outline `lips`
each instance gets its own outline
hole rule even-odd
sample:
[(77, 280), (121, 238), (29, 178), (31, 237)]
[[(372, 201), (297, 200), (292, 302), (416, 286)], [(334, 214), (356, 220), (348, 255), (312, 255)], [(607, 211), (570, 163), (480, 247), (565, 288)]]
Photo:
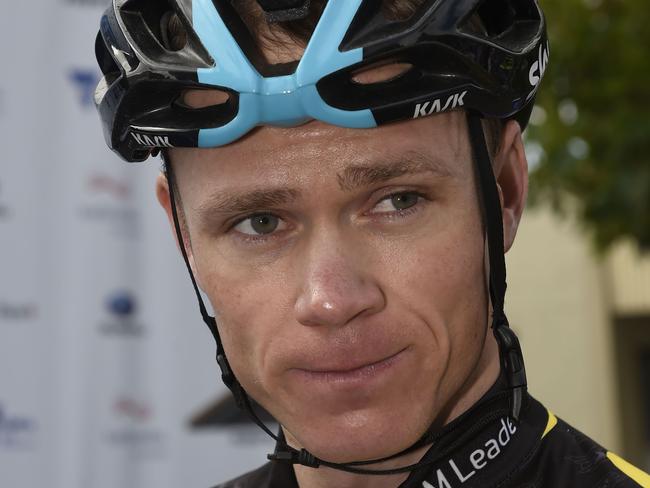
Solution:
[(365, 361), (351, 361), (348, 359), (344, 359), (339, 362), (334, 362), (329, 364), (325, 363), (321, 365), (316, 364), (313, 366), (294, 368), (300, 370), (315, 374), (340, 374), (351, 373), (366, 368), (371, 368), (391, 359), (394, 358), (401, 353), (404, 349), (397, 352), (376, 359)]
[(390, 369), (400, 360), (407, 348), (404, 348), (394, 353), (381, 356), (377, 359), (362, 361), (346, 358), (339, 361), (329, 361), (320, 363), (316, 362), (305, 367), (292, 368), (292, 371), (304, 380), (328, 383), (356, 383), (371, 379)]

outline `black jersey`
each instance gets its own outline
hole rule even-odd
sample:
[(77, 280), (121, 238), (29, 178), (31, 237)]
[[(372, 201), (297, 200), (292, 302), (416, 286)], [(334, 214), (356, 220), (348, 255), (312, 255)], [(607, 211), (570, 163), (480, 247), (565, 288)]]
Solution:
[[(427, 464), (412, 473), (398, 488), (650, 488), (650, 476), (621, 459), (558, 418), (530, 395), (526, 395), (519, 422), (515, 423), (508, 416), (508, 394), (498, 382), (475, 406), (443, 428), (435, 437), (434, 443), (421, 460)], [(214, 488), (298, 488), (292, 465), (274, 462), (266, 464), (257, 470)]]

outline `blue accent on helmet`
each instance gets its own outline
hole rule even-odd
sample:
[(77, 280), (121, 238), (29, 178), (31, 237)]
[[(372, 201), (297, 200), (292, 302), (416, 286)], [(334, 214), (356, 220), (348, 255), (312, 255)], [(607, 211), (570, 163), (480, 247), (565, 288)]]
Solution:
[(371, 110), (346, 111), (328, 105), (319, 94), (315, 84), (323, 77), (361, 61), (364, 55), (361, 48), (341, 53), (338, 48), (363, 0), (330, 0), (327, 5), (298, 66), (294, 74), (276, 77), (263, 77), (253, 66), (241, 49), (216, 10), (212, 0), (193, 0), (192, 7), (194, 28), (206, 48), (215, 61), (215, 67), (198, 69), (197, 74), (200, 83), (226, 88), (239, 93), (239, 110), (234, 119), (224, 126), (199, 131), (198, 147), (214, 147), (227, 144), (241, 137), (257, 125), (295, 126), (314, 118), (338, 126), (354, 128), (370, 128), (378, 126)]

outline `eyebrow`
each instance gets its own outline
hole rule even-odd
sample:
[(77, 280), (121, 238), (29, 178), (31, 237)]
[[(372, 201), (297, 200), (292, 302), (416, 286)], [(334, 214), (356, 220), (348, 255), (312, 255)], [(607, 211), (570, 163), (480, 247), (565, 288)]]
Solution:
[(301, 192), (295, 189), (287, 188), (278, 188), (274, 189), (257, 189), (241, 194), (232, 194), (224, 192), (214, 195), (196, 209), (200, 217), (208, 216), (214, 213), (224, 214), (243, 213), (251, 212), (265, 208), (285, 205), (294, 201), (300, 197)]
[[(342, 191), (349, 192), (364, 187), (387, 181), (408, 174), (432, 173), (441, 178), (448, 178), (454, 175), (443, 161), (417, 151), (412, 150), (403, 153), (399, 156), (383, 162), (376, 162), (349, 166), (341, 173), (337, 174), (337, 181)], [(213, 195), (195, 209), (200, 219), (210, 221), (216, 215), (244, 214), (289, 204), (299, 199), (303, 193), (298, 189), (287, 187), (259, 188), (239, 193), (218, 192)]]
[(346, 168), (342, 174), (337, 175), (339, 186), (344, 191), (349, 191), (383, 182), (408, 174), (418, 174), (429, 172), (441, 178), (448, 178), (454, 175), (446, 164), (437, 158), (412, 150), (401, 154), (399, 158), (382, 163), (375, 163), (368, 165), (356, 165)]

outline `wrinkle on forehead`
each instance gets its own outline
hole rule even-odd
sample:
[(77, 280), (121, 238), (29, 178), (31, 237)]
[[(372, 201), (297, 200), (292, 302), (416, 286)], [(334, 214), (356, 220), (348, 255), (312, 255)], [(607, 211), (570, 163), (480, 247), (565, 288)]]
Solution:
[[(411, 160), (411, 166), (418, 164), (442, 176), (469, 177), (471, 157), (463, 112), (436, 115), (412, 121), (400, 122), (371, 129), (346, 129), (315, 121), (294, 128), (260, 127), (229, 145), (211, 149), (174, 149), (173, 160), (179, 160), (177, 172), (183, 181), (192, 181), (194, 185), (212, 187), (228, 180), (250, 186), (251, 178), (272, 186), (286, 185), (289, 180), (306, 183), (310, 180), (334, 176), (342, 189), (354, 186), (354, 182), (372, 174), (378, 178), (382, 173), (399, 171), (399, 165), (383, 169), (379, 166)], [(373, 171), (365, 171), (364, 167), (373, 167)]]

